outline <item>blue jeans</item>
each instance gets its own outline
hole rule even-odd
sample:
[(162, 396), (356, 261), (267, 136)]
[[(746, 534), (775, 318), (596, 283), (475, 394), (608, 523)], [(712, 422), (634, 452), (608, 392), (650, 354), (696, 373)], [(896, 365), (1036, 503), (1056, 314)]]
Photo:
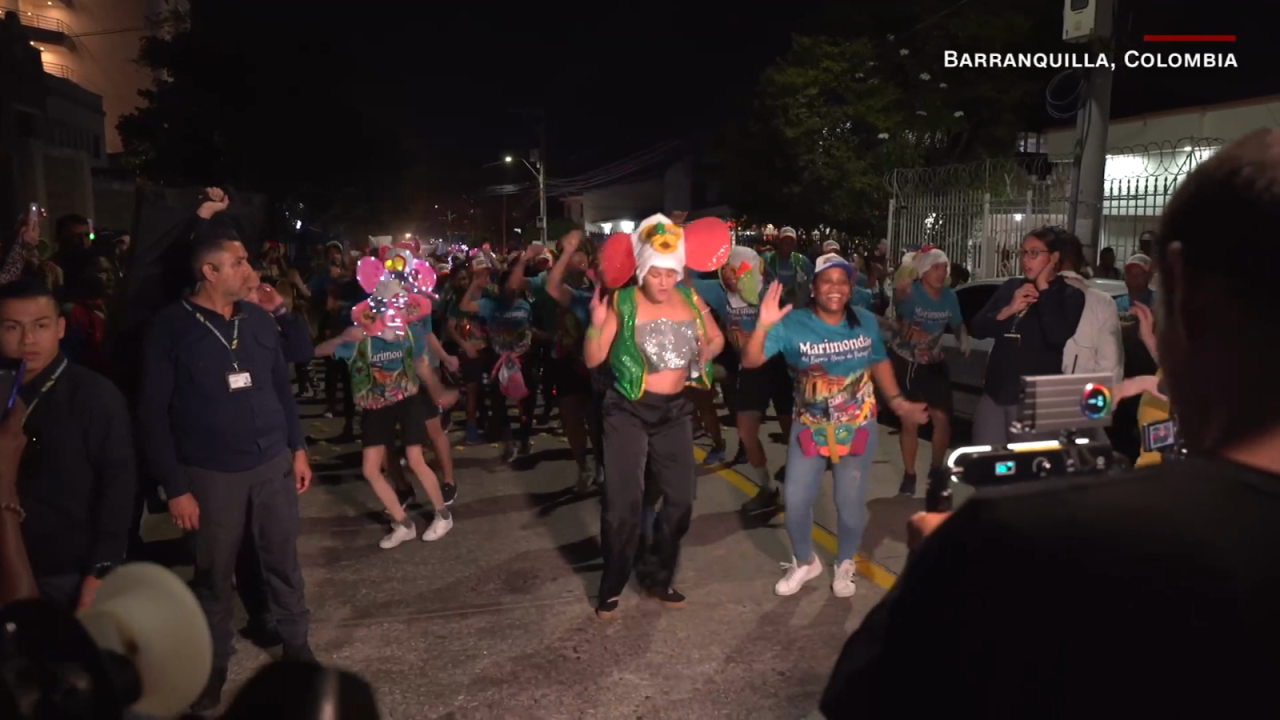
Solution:
[[(788, 452), (784, 487), (785, 511), (785, 524), (797, 562), (802, 565), (812, 561), (813, 506), (818, 496), (824, 471), (829, 465), (829, 459), (823, 456), (805, 457), (797, 439), (804, 427), (797, 422), (792, 428)], [(842, 457), (832, 467), (834, 479), (834, 494), (837, 511), (837, 530), (838, 542), (837, 563), (853, 558), (860, 545), (866, 521), (866, 492), (873, 461), (876, 455), (878, 440), (878, 427), (873, 420), (865, 426), (869, 434), (863, 455)]]

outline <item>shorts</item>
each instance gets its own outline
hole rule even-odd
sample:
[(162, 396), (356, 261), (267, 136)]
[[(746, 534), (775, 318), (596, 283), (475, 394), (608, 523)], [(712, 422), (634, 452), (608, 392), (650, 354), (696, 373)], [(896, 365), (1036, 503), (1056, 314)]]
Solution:
[(479, 352), (476, 358), (470, 358), (464, 353), (459, 356), (459, 373), (464, 384), (471, 384), (483, 382), (484, 378), (491, 374), (497, 362), (497, 357), (491, 348), (486, 347)]
[(440, 407), (425, 386), (419, 388), (420, 390), (416, 397), (419, 398), (422, 408), (424, 422), (427, 422), (440, 416), (441, 412)]
[(730, 409), (734, 414), (743, 413), (757, 413), (763, 415), (772, 403), (779, 417), (785, 417), (792, 414), (794, 407), (794, 381), (784, 358), (775, 355), (767, 361), (765, 365), (757, 368), (740, 368), (736, 377), (736, 387), (730, 395), (732, 402)]
[(362, 448), (395, 446), (398, 426), (399, 436), (404, 447), (423, 446), (427, 440), (423, 403), (420, 398), (411, 396), (391, 405), (379, 408), (363, 410), (361, 427), (362, 431)]
[(552, 383), (557, 397), (573, 397), (588, 396), (592, 394), (592, 374), (580, 358), (551, 358), (549, 362), (549, 379)]
[(889, 355), (901, 393), (907, 399), (913, 402), (923, 402), (932, 410), (940, 410), (950, 417), (953, 410), (952, 390), (948, 367), (945, 362), (925, 364), (913, 362), (890, 350)]

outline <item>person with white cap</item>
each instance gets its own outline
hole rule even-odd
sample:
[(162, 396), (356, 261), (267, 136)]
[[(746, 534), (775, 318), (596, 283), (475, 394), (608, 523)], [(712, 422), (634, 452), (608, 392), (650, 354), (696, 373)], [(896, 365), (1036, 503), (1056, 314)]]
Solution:
[(797, 239), (797, 232), (792, 227), (783, 227), (778, 234), (776, 251), (764, 256), (766, 271), (766, 284), (777, 282), (781, 284), (786, 292), (787, 301), (794, 304), (802, 304), (808, 300), (809, 285), (814, 272), (813, 264), (802, 254), (796, 251)]
[(719, 280), (693, 280), (693, 286), (699, 294), (720, 317), (727, 343), (726, 375), (724, 386), (726, 404), (735, 419), (741, 449), (749, 466), (746, 475), (761, 489), (741, 507), (744, 513), (754, 516), (771, 516), (782, 509), (781, 493), (769, 471), (768, 459), (759, 435), (763, 417), (772, 401), (784, 435), (789, 435), (793, 405), (793, 385), (786, 363), (781, 357), (761, 368), (741, 368), (740, 354), (745, 341), (755, 329), (759, 312), (759, 305), (764, 289), (764, 262), (755, 251), (744, 246), (736, 246), (730, 251), (728, 262), (720, 269)]
[(832, 239), (823, 242), (821, 249), (823, 254), (835, 254), (837, 255), (841, 254), (841, 247), (838, 241)]
[(715, 323), (705, 320), (710, 310), (692, 289), (680, 284), (686, 265), (684, 229), (659, 213), (642, 221), (630, 237), (635, 284), (616, 290), (607, 305), (597, 289), (590, 306), (591, 325), (585, 335), (584, 360), (593, 369), (608, 361), (615, 380), (603, 399), (603, 431), (605, 450), (604, 497), (601, 518), (603, 567), (596, 612), (603, 619), (614, 615), (635, 564), (644, 522), (644, 498), (647, 480), (660, 492), (662, 503), (652, 538), (636, 571), (643, 591), (672, 607), (682, 606), (686, 598), (672, 586), (682, 539), (691, 524), (695, 477), (691, 415), (692, 403), (683, 391), (687, 385), (711, 388), (711, 360), (723, 350), (724, 338)]
[(851, 597), (856, 590), (854, 556), (861, 541), (866, 519), (866, 493), (878, 439), (876, 389), (882, 393), (898, 416), (920, 425), (930, 420), (925, 405), (904, 398), (885, 350), (876, 316), (864, 309), (849, 307), (854, 271), (851, 265), (839, 256), (828, 254), (817, 259), (811, 302), (804, 309), (782, 305), (782, 284), (770, 285), (760, 308), (757, 326), (744, 347), (742, 361), (745, 368), (761, 367), (773, 355), (781, 354), (796, 375), (795, 392), (796, 405), (788, 448), (785, 485), (786, 525), (793, 550), (792, 562), (784, 564), (786, 575), (774, 585), (776, 595), (792, 596), (808, 581), (822, 574), (822, 564), (812, 550), (813, 510), (827, 466), (832, 468), (837, 511), (838, 547), (832, 591), (839, 597)]
[[(907, 399), (927, 404), (932, 428), (931, 455), (926, 496), (926, 510), (933, 512), (949, 510), (950, 501), (949, 473), (944, 469), (951, 436), (952, 390), (948, 368), (942, 353), (942, 335), (949, 330), (959, 336), (962, 350), (967, 353), (969, 341), (956, 294), (948, 285), (949, 260), (941, 248), (925, 246), (911, 256), (909, 264), (912, 274), (899, 279), (894, 287), (895, 317), (889, 354), (899, 386)], [(916, 489), (916, 467), (919, 425), (903, 418), (899, 439), (905, 472), (898, 494), (913, 495)]]
[(1131, 256), (1126, 262), (1124, 270), (1124, 279), (1129, 293), (1117, 300), (1117, 307), (1120, 313), (1129, 313), (1131, 303), (1140, 303), (1149, 307), (1154, 307), (1154, 293), (1151, 288), (1153, 262), (1149, 256), (1141, 253)]

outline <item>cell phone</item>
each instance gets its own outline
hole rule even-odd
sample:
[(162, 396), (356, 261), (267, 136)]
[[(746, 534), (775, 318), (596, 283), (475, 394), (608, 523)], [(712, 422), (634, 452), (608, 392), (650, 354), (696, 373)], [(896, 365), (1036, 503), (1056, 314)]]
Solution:
[(0, 417), (6, 417), (16, 401), (18, 391), (22, 384), (25, 370), (25, 365), (24, 361), (5, 358), (0, 358), (0, 400), (4, 401), (3, 411), (0, 413)]
[(38, 224), (41, 216), (39, 203), (33, 202), (29, 206), (29, 222), (32, 224)]
[(1163, 450), (1174, 446), (1177, 441), (1177, 427), (1175, 419), (1171, 418), (1167, 420), (1147, 424), (1142, 427), (1143, 452), (1154, 452)]

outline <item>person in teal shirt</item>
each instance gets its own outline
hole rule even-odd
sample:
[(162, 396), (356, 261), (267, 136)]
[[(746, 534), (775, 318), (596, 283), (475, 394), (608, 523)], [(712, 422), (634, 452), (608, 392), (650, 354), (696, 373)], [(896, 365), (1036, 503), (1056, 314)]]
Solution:
[[(961, 348), (967, 351), (968, 339), (956, 293), (949, 286), (949, 260), (940, 248), (925, 248), (913, 256), (911, 263), (915, 279), (905, 277), (894, 289), (895, 319), (888, 323), (889, 353), (899, 386), (908, 400), (925, 403), (928, 407), (932, 431), (931, 443), (932, 453), (925, 510), (932, 512), (944, 511), (950, 498), (949, 475), (945, 469), (945, 460), (949, 447), (953, 406), (951, 381), (942, 350), (943, 334), (950, 330), (959, 338)], [(914, 495), (916, 487), (916, 464), (919, 426), (904, 419), (899, 437), (905, 471), (899, 490), (899, 495)]]
[(810, 260), (796, 251), (796, 231), (789, 227), (783, 227), (779, 234), (776, 252), (771, 252), (764, 255), (766, 278), (766, 285), (775, 282), (781, 283), (785, 290), (787, 301), (793, 304), (802, 304), (807, 301), (811, 280), (814, 274), (814, 267)]
[(785, 487), (786, 525), (794, 556), (783, 578), (775, 584), (775, 593), (784, 597), (797, 593), (804, 583), (820, 575), (823, 567), (812, 548), (813, 507), (827, 466), (832, 468), (838, 519), (838, 549), (833, 592), (839, 597), (852, 597), (856, 588), (854, 558), (865, 526), (867, 486), (877, 447), (877, 388), (897, 415), (921, 423), (929, 421), (925, 405), (908, 401), (902, 396), (884, 346), (875, 314), (848, 306), (855, 269), (837, 254), (822, 255), (816, 263), (810, 304), (800, 309), (780, 306), (783, 289), (780, 284), (770, 287), (762, 303), (756, 328), (743, 350), (743, 367), (761, 367), (770, 356), (781, 355), (795, 373), (795, 408), (788, 449)]
[[(491, 426), (504, 441), (503, 460), (509, 462), (529, 454), (536, 401), (536, 396), (528, 389), (536, 386), (533, 375), (536, 371), (535, 364), (526, 358), (532, 343), (533, 308), (525, 293), (512, 291), (508, 288), (509, 275), (505, 272), (499, 280), (497, 295), (482, 296), (482, 280), (477, 278), (459, 303), (459, 311), (474, 313), (483, 320), (488, 336), (489, 346), (497, 356), (497, 363), (490, 371), (499, 373), (491, 379)], [(513, 438), (506, 410), (506, 398), (508, 394), (517, 405), (520, 423), (517, 436)], [(519, 384), (507, 381), (508, 373), (520, 374)]]

